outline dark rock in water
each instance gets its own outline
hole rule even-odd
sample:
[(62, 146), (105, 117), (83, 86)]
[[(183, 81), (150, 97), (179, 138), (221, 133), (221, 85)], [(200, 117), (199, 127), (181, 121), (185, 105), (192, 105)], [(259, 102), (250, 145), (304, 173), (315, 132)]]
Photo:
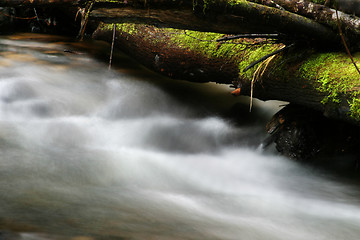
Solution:
[(274, 142), (278, 151), (292, 158), (299, 159), (308, 159), (313, 157), (320, 149), (318, 137), (316, 133), (314, 124), (319, 115), (318, 113), (299, 106), (288, 105), (276, 114), (266, 126), (267, 130), (271, 135), (270, 142)]
[(305, 160), (312, 163), (326, 166), (332, 168), (340, 168), (343, 170), (357, 170), (360, 157), (360, 128), (346, 123), (328, 119), (319, 112), (300, 106), (290, 104), (274, 115), (270, 122), (267, 125), (267, 130), (270, 135), (268, 139), (266, 140), (267, 144), (275, 143), (276, 149), (283, 154), (297, 160)]
[(39, 24), (33, 21), (33, 22), (30, 23), (29, 27), (31, 32), (34, 33), (40, 33), (42, 32), (41, 28)]

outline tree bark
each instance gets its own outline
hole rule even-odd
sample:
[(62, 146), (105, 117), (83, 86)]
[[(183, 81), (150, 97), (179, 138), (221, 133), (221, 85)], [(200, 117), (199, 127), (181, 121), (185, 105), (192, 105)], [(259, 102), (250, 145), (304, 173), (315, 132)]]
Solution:
[[(220, 43), (215, 40), (224, 36), (223, 34), (207, 33), (169, 29), (161, 29), (151, 26), (131, 24), (117, 24), (117, 38), (116, 45), (146, 66), (170, 77), (199, 82), (209, 81), (219, 83), (232, 84), (237, 88), (241, 88), (241, 95), (251, 95), (251, 87), (253, 82), (253, 96), (263, 100), (269, 100), (273, 99), (287, 101), (322, 111), (327, 116), (348, 121), (360, 125), (360, 101), (357, 93), (360, 88), (360, 78), (346, 54), (341, 52), (326, 52), (320, 53), (313, 49), (305, 48), (294, 48), (278, 55), (266, 64), (258, 65), (246, 72), (242, 72), (244, 68), (252, 62), (269, 53), (282, 47), (282, 44), (262, 43), (263, 39), (240, 39), (233, 43)], [(111, 41), (112, 31), (112, 24), (103, 24), (94, 33), (95, 38)], [(355, 61), (360, 62), (360, 54), (355, 54)]]
[(269, 6), (274, 6), (274, 3), (281, 7), (285, 10), (308, 18), (314, 20), (319, 23), (330, 27), (333, 31), (338, 32), (338, 25), (340, 24), (344, 33), (351, 42), (351, 46), (352, 45), (358, 49), (360, 47), (358, 39), (360, 38), (360, 18), (354, 15), (350, 15), (345, 13), (340, 10), (339, 9), (337, 18), (336, 11), (338, 10), (329, 7), (304, 0), (305, 1), (279, 0), (251, 0), (249, 1), (254, 2)]
[(149, 0), (144, 3), (140, 1), (129, 1), (125, 4), (119, 4), (117, 8), (108, 9), (104, 8), (93, 10), (90, 15), (91, 18), (100, 20), (109, 23), (140, 23), (151, 24), (162, 27), (171, 27), (201, 31), (235, 34), (242, 33), (282, 33), (287, 35), (295, 41), (300, 38), (311, 41), (320, 42), (322, 46), (328, 44), (333, 46), (339, 43), (339, 39), (336, 34), (330, 29), (314, 21), (300, 15), (267, 6), (246, 1), (232, 2), (234, 1), (222, 1), (208, 2), (197, 1), (194, 7), (192, 1), (186, 0), (170, 4), (170, 1), (163, 0), (159, 1)]
[(75, 5), (79, 4), (79, 0), (0, 0), (0, 7), (16, 7), (31, 6), (35, 6), (54, 5)]

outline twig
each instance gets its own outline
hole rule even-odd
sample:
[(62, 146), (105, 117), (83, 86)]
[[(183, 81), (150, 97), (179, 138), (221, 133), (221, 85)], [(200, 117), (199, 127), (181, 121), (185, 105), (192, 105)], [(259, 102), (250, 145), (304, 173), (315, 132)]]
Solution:
[(79, 34), (81, 38), (80, 37), (80, 41), (82, 41), (84, 36), (85, 31), (87, 23), (88, 23), (89, 16), (93, 6), (95, 4), (95, 0), (93, 0), (88, 6), (87, 10), (85, 12), (84, 21), (81, 25), (81, 28)]
[(113, 35), (112, 39), (111, 50), (109, 62), (109, 66), (108, 69), (111, 70), (112, 61), (113, 55), (114, 44), (116, 32), (116, 25), (114, 22), (113, 27)]
[(252, 110), (253, 100), (253, 93), (254, 83), (258, 76), (263, 63), (259, 65), (255, 71), (253, 75), (252, 81), (251, 82), (251, 86), (250, 101), (249, 112), (253, 111)]
[(40, 21), (37, 13), (36, 8), (33, 8), (37, 21), (40, 23)]
[(338, 28), (340, 35), (341, 38), (344, 46), (348, 55), (352, 62), (352, 63), (355, 67), (358, 73), (360, 74), (360, 71), (352, 56), (348, 47), (346, 43), (346, 41), (343, 34), (340, 24), (340, 22), (338, 14), (338, 10), (336, 8), (335, 12), (336, 11), (337, 22)]
[(224, 37), (216, 40), (214, 41), (218, 42), (232, 40), (236, 39), (245, 38), (279, 38), (280, 34), (242, 34), (240, 35)]
[(266, 55), (259, 59), (249, 64), (243, 71), (244, 72), (245, 72), (256, 65), (257, 64), (265, 60), (270, 57), (286, 50), (296, 45), (294, 44), (296, 43), (293, 43), (289, 45), (282, 48), (271, 53)]
[[(250, 111), (251, 113), (253, 103), (253, 99), (254, 85), (255, 81), (262, 77), (266, 70), (270, 62), (274, 59), (276, 55), (273, 55), (260, 64), (258, 67), (255, 71), (253, 75), (253, 77), (251, 83), (250, 101), (249, 113)], [(262, 66), (265, 65), (264, 67)]]

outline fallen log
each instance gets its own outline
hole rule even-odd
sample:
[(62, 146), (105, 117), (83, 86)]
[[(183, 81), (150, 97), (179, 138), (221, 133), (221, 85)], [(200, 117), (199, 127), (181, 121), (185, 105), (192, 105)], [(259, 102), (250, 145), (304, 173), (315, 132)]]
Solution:
[[(193, 2), (192, 0), (176, 1), (161, 0), (161, 1), (150, 0), (146, 1), (134, 0), (119, 3), (116, 8), (100, 8), (96, 9), (96, 5), (90, 14), (90, 18), (108, 23), (136, 23), (151, 24), (160, 27), (169, 27), (209, 32), (213, 32), (233, 34), (244, 33), (282, 33), (293, 40), (304, 39), (317, 43), (322, 46), (327, 45), (336, 46), (340, 46), (340, 39), (337, 35), (337, 33), (317, 22), (297, 14), (263, 5), (242, 0), (240, 1), (197, 1)], [(96, 4), (107, 2), (106, 0), (97, 0)]]
[[(109, 22), (144, 22), (163, 26), (176, 26), (180, 25), (184, 28), (205, 31), (213, 30), (219, 33), (183, 32), (179, 30), (163, 29), (141, 25), (126, 24), (118, 25), (117, 40), (122, 49), (155, 70), (176, 78), (182, 78), (200, 82), (209, 81), (232, 84), (241, 89), (242, 94), (251, 95), (264, 100), (275, 99), (288, 101), (323, 111), (326, 115), (358, 123), (360, 116), (358, 93), (359, 87), (359, 76), (346, 53), (324, 51), (314, 48), (314, 42), (322, 45), (339, 46), (337, 33), (317, 22), (296, 14), (276, 8), (241, 0), (237, 1), (224, 1), (156, 0), (109, 1), (121, 9), (104, 9), (102, 4), (109, 4), (108, 0), (84, 1), (67, 1), (61, 2), (84, 5), (91, 2), (95, 10), (91, 11), (90, 18)], [(220, 33), (251, 33), (257, 30), (261, 33), (281, 33), (279, 38), (267, 43), (257, 39), (240, 39), (223, 42), (215, 41), (225, 35)], [(94, 35), (102, 38), (109, 32), (112, 37), (112, 25), (103, 24)], [(54, 0), (24, 0), (21, 4), (54, 4), (60, 1)], [(296, 46), (256, 64), (259, 59), (286, 46), (292, 46)], [(17, 1), (0, 0), (2, 4), (15, 3)], [(355, 54), (355, 61), (359, 62), (359, 55)], [(243, 71), (253, 65), (256, 65), (248, 71)], [(179, 14), (170, 14), (171, 11)]]
[(0, 7), (22, 7), (27, 6), (25, 7), (38, 6), (59, 5), (77, 5), (79, 4), (79, 0), (0, 0)]
[[(235, 88), (241, 88), (241, 94), (250, 95), (263, 100), (269, 100), (274, 99), (287, 101), (321, 111), (327, 116), (348, 121), (360, 125), (360, 101), (359, 97), (360, 81), (359, 75), (346, 54), (342, 52), (321, 52), (308, 46), (289, 49), (277, 55), (265, 63), (260, 63), (248, 71), (243, 71), (248, 65), (265, 55), (281, 48), (284, 45), (261, 39), (238, 39), (231, 43), (217, 42), (224, 34), (187, 31), (172, 29), (156, 28), (152, 26), (129, 24), (117, 24), (117, 39), (115, 45), (148, 67), (168, 76), (198, 82), (210, 81), (220, 83), (233, 84)], [(112, 35), (112, 24), (101, 24), (94, 34), (94, 38), (111, 41)], [(354, 54), (355, 61), (360, 62), (360, 53)]]
[(314, 20), (319, 23), (329, 27), (334, 31), (338, 31), (338, 26), (340, 25), (344, 33), (350, 41), (353, 48), (359, 49), (359, 44), (360, 44), (358, 40), (360, 36), (360, 18), (353, 15), (347, 14), (341, 10), (352, 12), (351, 9), (346, 8), (344, 1), (339, 1), (340, 8), (337, 6), (333, 6), (337, 9), (332, 8), (319, 4), (309, 1), (301, 1), (279, 0), (250, 0), (251, 2), (260, 3), (267, 6), (274, 6), (274, 3), (281, 7), (285, 10), (305, 17)]

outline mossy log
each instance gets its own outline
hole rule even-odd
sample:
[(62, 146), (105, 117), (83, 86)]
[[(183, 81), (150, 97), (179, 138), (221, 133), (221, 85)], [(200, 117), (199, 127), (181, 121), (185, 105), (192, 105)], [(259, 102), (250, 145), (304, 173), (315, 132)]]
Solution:
[[(262, 39), (238, 39), (233, 42), (215, 42), (225, 34), (189, 31), (161, 28), (137, 24), (116, 24), (116, 41), (115, 45), (148, 67), (168, 76), (198, 82), (210, 81), (219, 83), (232, 84), (237, 88), (241, 88), (241, 94), (250, 95), (253, 82), (253, 96), (263, 100), (269, 100), (274, 99), (287, 101), (322, 111), (327, 116), (348, 121), (360, 125), (360, 100), (359, 96), (360, 82), (360, 76), (345, 53), (341, 52), (320, 52), (307, 46), (294, 48), (277, 55), (265, 63), (259, 64), (247, 71), (243, 71), (249, 64), (267, 54), (282, 47), (284, 45), (271, 42), (267, 42)], [(112, 41), (113, 24), (101, 24), (94, 34), (94, 38)], [(360, 62), (360, 53), (355, 53), (354, 57), (355, 61)]]

